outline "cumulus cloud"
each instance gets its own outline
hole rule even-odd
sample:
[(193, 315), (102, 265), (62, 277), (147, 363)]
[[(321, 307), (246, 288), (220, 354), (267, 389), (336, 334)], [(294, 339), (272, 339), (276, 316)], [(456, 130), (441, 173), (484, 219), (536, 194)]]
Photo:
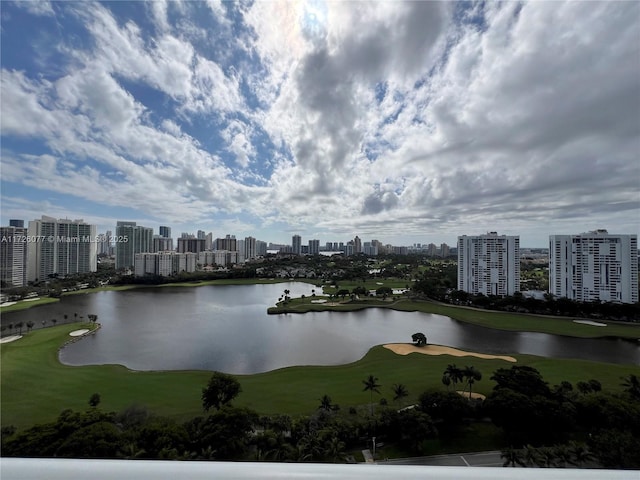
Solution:
[(2, 175), (9, 181), (54, 192), (89, 192), (107, 206), (135, 205), (141, 215), (184, 222), (215, 222), (219, 213), (231, 214), (246, 231), (249, 219), (332, 235), (355, 234), (397, 237), (458, 234), (515, 227), (543, 239), (533, 224), (582, 230), (609, 225), (637, 233), (638, 191), (640, 145), (639, 4), (628, 2), (584, 3), (576, 2), (485, 3), (407, 2), (384, 3), (322, 2), (257, 2), (246, 6), (211, 1), (201, 5), (155, 2), (139, 9), (147, 17), (117, 15), (105, 5), (51, 5), (84, 25), (85, 43), (71, 39), (56, 47), (66, 56), (58, 77), (42, 76), (17, 64), (2, 65), (2, 140), (26, 138), (42, 142), (45, 153), (4, 142)]

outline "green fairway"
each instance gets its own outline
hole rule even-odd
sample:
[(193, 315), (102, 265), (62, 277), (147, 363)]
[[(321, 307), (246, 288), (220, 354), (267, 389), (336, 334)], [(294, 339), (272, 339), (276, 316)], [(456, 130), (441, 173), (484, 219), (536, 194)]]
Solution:
[(36, 300), (23, 300), (19, 301), (13, 305), (5, 306), (0, 308), (0, 313), (5, 313), (9, 312), (22, 310), (41, 305), (58, 302), (60, 300), (57, 298), (48, 297), (44, 297)]
[[(101, 409), (116, 411), (133, 404), (145, 405), (153, 412), (183, 420), (202, 414), (201, 391), (209, 379), (209, 371), (134, 372), (117, 365), (73, 367), (65, 366), (58, 361), (57, 351), (69, 338), (68, 333), (79, 328), (90, 328), (89, 324), (75, 323), (30, 332), (21, 339), (1, 346), (1, 424), (22, 428), (55, 419), (63, 409), (86, 409), (91, 393), (101, 393)], [(376, 401), (384, 397), (392, 404), (391, 386), (395, 383), (404, 383), (411, 394), (404, 403), (414, 402), (421, 392), (429, 388), (444, 389), (440, 379), (447, 364), (473, 365), (483, 373), (483, 379), (474, 386), (474, 390), (488, 395), (494, 385), (489, 376), (498, 368), (511, 367), (512, 363), (499, 360), (486, 360), (470, 357), (432, 356), (416, 354), (401, 357), (379, 346), (372, 348), (360, 361), (340, 366), (308, 366), (292, 367), (261, 374), (238, 376), (243, 389), (235, 404), (248, 406), (262, 413), (308, 414), (318, 408), (320, 396), (327, 394), (343, 408), (367, 404), (369, 397), (362, 389), (362, 380), (369, 375), (377, 376), (382, 387)], [(640, 367), (606, 364), (577, 360), (561, 360), (514, 354), (519, 363), (536, 367), (551, 384), (566, 380), (573, 383), (594, 378), (600, 381), (605, 390), (620, 391), (620, 377), (630, 374), (640, 375)], [(91, 336), (80, 341), (91, 342)]]
[(460, 307), (431, 302), (410, 300), (403, 297), (396, 301), (390, 298), (385, 301), (370, 297), (355, 301), (341, 302), (337, 305), (319, 304), (311, 304), (311, 298), (307, 297), (303, 299), (293, 299), (285, 305), (281, 303), (276, 307), (269, 308), (268, 312), (273, 314), (282, 313), (303, 313), (309, 311), (350, 311), (376, 307), (381, 308), (388, 308), (404, 311), (417, 311), (442, 315), (461, 321), (496, 329), (545, 333), (585, 338), (612, 337), (635, 339), (640, 339), (640, 324), (635, 324), (605, 321), (606, 327), (600, 327), (575, 323), (573, 318), (522, 314)]

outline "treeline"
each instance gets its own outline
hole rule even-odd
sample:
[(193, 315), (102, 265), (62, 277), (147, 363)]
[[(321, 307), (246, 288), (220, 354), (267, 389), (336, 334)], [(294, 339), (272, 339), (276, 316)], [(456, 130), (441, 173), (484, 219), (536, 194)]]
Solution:
[(412, 288), (413, 292), (436, 300), (455, 305), (471, 306), (486, 309), (522, 313), (563, 316), (631, 322), (640, 322), (640, 303), (633, 304), (595, 301), (591, 302), (579, 302), (564, 298), (557, 298), (550, 294), (545, 294), (544, 299), (538, 299), (524, 296), (521, 292), (517, 292), (512, 296), (486, 296), (482, 294), (475, 295), (455, 289), (450, 279), (425, 275), (415, 283)]
[(114, 285), (129, 285), (133, 284), (140, 285), (160, 285), (170, 283), (194, 282), (229, 279), (250, 278), (255, 278), (256, 274), (255, 267), (248, 267), (246, 268), (234, 268), (227, 271), (217, 271), (213, 272), (199, 271), (189, 273), (183, 272), (170, 276), (164, 276), (149, 274), (142, 276), (120, 276), (109, 282)]
[[(390, 406), (384, 398), (375, 404), (340, 409), (327, 394), (318, 400), (319, 406), (313, 414), (296, 418), (285, 415), (262, 416), (250, 409), (231, 406), (231, 402), (240, 391), (240, 384), (231, 376), (216, 372), (203, 390), (203, 408), (214, 412), (183, 422), (152, 414), (145, 407), (132, 406), (119, 412), (104, 412), (99, 408), (100, 396), (94, 393), (89, 400), (90, 407), (84, 412), (64, 410), (54, 422), (35, 426), (17, 434), (13, 427), (2, 428), (2, 456), (146, 459), (346, 462), (348, 453), (371, 447), (372, 436), (404, 455), (429, 454), (429, 446), (439, 439), (451, 445), (467, 433), (470, 423), (486, 421), (487, 416), (503, 433), (502, 446), (512, 446), (504, 451), (505, 465), (559, 466), (584, 465), (612, 468), (639, 468), (640, 463), (640, 380), (635, 374), (623, 378), (624, 391), (619, 394), (604, 392), (597, 380), (578, 382), (575, 387), (567, 381), (551, 387), (534, 368), (522, 366), (496, 370), (491, 378), (496, 385), (486, 400), (468, 398), (453, 391), (426, 391), (419, 396), (417, 404), (402, 408), (402, 400), (409, 394), (405, 386), (394, 385), (396, 405)], [(456, 365), (449, 365), (442, 380), (455, 390), (458, 379)], [(381, 387), (371, 375), (364, 383), (372, 398)]]

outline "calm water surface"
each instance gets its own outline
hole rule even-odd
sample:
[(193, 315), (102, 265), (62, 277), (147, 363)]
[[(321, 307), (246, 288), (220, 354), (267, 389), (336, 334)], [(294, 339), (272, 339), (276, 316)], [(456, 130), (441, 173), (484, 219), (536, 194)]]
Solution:
[(581, 339), (544, 334), (511, 332), (489, 329), (459, 322), (443, 316), (416, 312), (409, 313), (382, 309), (370, 309), (358, 312), (312, 312), (304, 314), (266, 315), (266, 309), (275, 304), (285, 288), (291, 290), (291, 296), (311, 295), (312, 285), (299, 283), (253, 285), (151, 288), (117, 292), (111, 291), (65, 297), (59, 303), (3, 315), (3, 323), (32, 320), (39, 325), (42, 319), (82, 316), (97, 314), (102, 327), (99, 332), (63, 349), (60, 354), (61, 362), (71, 365), (104, 364), (121, 364), (135, 370), (171, 370), (194, 369), (218, 370), (236, 374), (262, 372), (293, 365), (331, 365), (348, 363), (359, 359), (374, 345), (396, 342), (408, 342), (412, 333), (425, 332), (429, 342), (486, 353), (517, 353), (559, 358), (579, 358), (613, 363), (640, 364), (640, 345), (628, 341), (605, 339)]

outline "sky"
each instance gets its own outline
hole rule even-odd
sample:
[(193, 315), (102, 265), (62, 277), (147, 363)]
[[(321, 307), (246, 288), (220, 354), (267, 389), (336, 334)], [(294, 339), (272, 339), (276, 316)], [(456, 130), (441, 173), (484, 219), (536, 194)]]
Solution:
[(32, 220), (44, 215), (85, 220), (98, 226), (98, 232), (113, 230), (118, 220), (135, 221), (147, 227), (170, 226), (174, 237), (182, 232), (211, 231), (216, 239), (227, 234), (289, 244), (293, 234), (326, 242), (375, 239), (395, 245), (446, 242), (454, 246), (457, 236), (493, 232), (520, 236), (521, 246), (546, 247), (549, 234), (575, 234), (604, 227), (611, 233), (640, 234), (640, 2), (340, 2), (308, 1), (228, 2), (210, 1), (162, 2), (14, 2), (1, 0), (1, 104), (0, 220), (4, 226), (13, 218)]

